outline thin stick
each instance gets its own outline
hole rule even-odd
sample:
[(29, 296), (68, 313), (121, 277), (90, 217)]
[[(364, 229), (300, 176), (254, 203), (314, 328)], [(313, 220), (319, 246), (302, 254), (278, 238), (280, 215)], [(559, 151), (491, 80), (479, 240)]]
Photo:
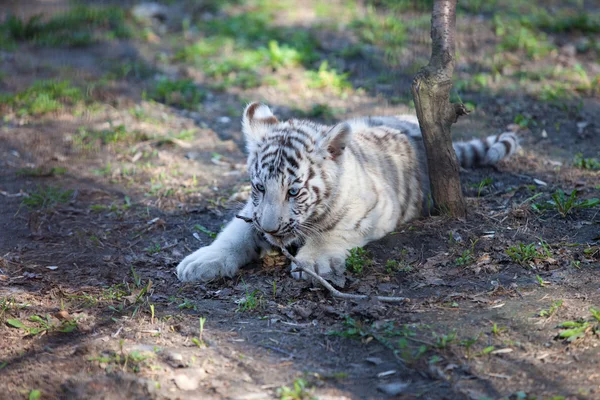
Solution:
[(300, 270), (312, 277), (328, 290), (329, 290), (332, 296), (345, 299), (359, 300), (370, 299), (372, 298), (382, 302), (394, 303), (411, 301), (409, 298), (403, 297), (375, 296), (353, 294), (343, 293), (339, 291), (323, 278), (309, 269), (301, 263), (284, 248), (286, 247), (280, 244), (281, 251), (290, 260), (295, 263), (296, 267), (292, 272)]
[[(335, 297), (346, 299), (358, 300), (371, 299), (375, 299), (381, 302), (394, 303), (405, 302), (409, 302), (410, 298), (403, 297), (373, 296), (353, 294), (343, 293), (339, 291), (323, 278), (312, 271), (300, 262), (286, 250), (284, 245), (280, 241), (278, 245), (285, 256), (297, 266), (292, 272), (299, 271), (306, 273), (317, 281), (323, 286)], [(236, 215), (236, 217), (248, 223), (254, 222), (251, 218), (240, 215)]]

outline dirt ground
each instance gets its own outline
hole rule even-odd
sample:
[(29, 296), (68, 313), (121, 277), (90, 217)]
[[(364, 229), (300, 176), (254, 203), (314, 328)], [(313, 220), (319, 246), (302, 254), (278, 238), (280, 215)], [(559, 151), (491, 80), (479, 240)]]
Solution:
[[(243, 269), (239, 277), (203, 284), (181, 284), (174, 269), (183, 256), (211, 242), (215, 233), (233, 216), (247, 193), (244, 149), (239, 127), (241, 110), (248, 100), (265, 101), (284, 119), (305, 115), (329, 122), (360, 115), (392, 115), (412, 112), (409, 87), (415, 70), (427, 60), (429, 50), (427, 12), (415, 6), (396, 10), (376, 1), (377, 8), (308, 2), (300, 9), (287, 3), (238, 1), (221, 8), (207, 2), (164, 2), (167, 13), (150, 21), (133, 21), (129, 2), (117, 3), (140, 34), (122, 38), (107, 37), (82, 46), (48, 45), (23, 36), (12, 47), (0, 41), (0, 91), (2, 95), (0, 133), (0, 397), (4, 399), (510, 399), (600, 399), (600, 206), (600, 174), (592, 159), (600, 157), (600, 46), (600, 8), (593, 2), (527, 2), (527, 6), (591, 15), (589, 24), (560, 29), (544, 24), (537, 39), (548, 42), (549, 51), (529, 57), (541, 44), (504, 50), (497, 15), (516, 15), (525, 2), (512, 2), (514, 9), (491, 9), (466, 1), (458, 16), (458, 61), (454, 95), (475, 110), (452, 128), (457, 139), (515, 130), (521, 139), (522, 151), (498, 167), (463, 171), (461, 178), (470, 213), (465, 221), (434, 216), (403, 226), (355, 257), (362, 270), (349, 271), (345, 292), (406, 297), (410, 300), (398, 304), (336, 300), (325, 290), (291, 279), (287, 260), (277, 253)], [(266, 28), (308, 32), (319, 46), (314, 60), (281, 67), (261, 67), (262, 81), (253, 85), (239, 83), (240, 71), (218, 76), (177, 55), (182, 46), (203, 37), (205, 26), (240, 12), (254, 16), (266, 9), (278, 13)], [(391, 16), (407, 26), (406, 39), (391, 57), (351, 20), (368, 12)], [(60, 108), (38, 94), (32, 102), (45, 104), (45, 113), (15, 95), (43, 80), (68, 81), (83, 92), (77, 102), (64, 93), (56, 98)], [(8, 2), (4, 11), (26, 19), (41, 12), (45, 18), (70, 8), (70, 2)], [(175, 89), (171, 97), (153, 94), (162, 77), (190, 80), (203, 94), (198, 102), (184, 89)], [(317, 71), (325, 59), (339, 74), (323, 74), (307, 85), (307, 70)], [(86, 2), (87, 6), (110, 5), (116, 2)]]

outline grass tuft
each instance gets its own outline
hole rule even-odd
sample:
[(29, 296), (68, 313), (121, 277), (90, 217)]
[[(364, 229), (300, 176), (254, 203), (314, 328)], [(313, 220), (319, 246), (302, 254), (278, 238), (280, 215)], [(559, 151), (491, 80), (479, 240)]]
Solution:
[(132, 31), (126, 20), (125, 12), (119, 7), (93, 7), (77, 6), (66, 12), (57, 14), (46, 21), (39, 15), (34, 16), (26, 21), (15, 16), (8, 16), (0, 26), (0, 31), (4, 39), (5, 44), (11, 41), (23, 41), (42, 46), (86, 46), (99, 41), (126, 38), (132, 37)]
[(60, 203), (65, 203), (69, 201), (73, 194), (73, 190), (63, 190), (56, 187), (49, 186), (47, 187), (39, 187), (35, 190), (29, 193), (29, 196), (23, 199), (22, 204), (30, 209), (45, 209), (50, 208)]
[(30, 87), (23, 91), (12, 95), (5, 95), (0, 97), (0, 103), (4, 103), (9, 105), (19, 116), (30, 115), (39, 115), (60, 110), (67, 105), (75, 105), (85, 99), (81, 89), (71, 85), (69, 81), (40, 80), (33, 83)]

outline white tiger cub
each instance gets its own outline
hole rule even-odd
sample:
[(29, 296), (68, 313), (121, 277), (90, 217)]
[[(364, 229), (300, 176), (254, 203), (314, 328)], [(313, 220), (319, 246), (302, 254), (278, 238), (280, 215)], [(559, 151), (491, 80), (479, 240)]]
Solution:
[[(361, 118), (343, 122), (331, 127), (304, 120), (294, 119), (280, 122), (266, 105), (251, 103), (243, 113), (242, 126), (247, 145), (248, 158), (247, 164), (252, 186), (251, 198), (239, 214), (252, 223), (235, 218), (228, 224), (211, 245), (201, 248), (184, 259), (177, 267), (177, 275), (181, 281), (206, 281), (221, 277), (231, 277), (244, 265), (258, 258), (262, 252), (279, 243), (299, 247), (296, 258), (306, 266), (311, 266), (317, 274), (343, 286), (346, 257), (350, 249), (362, 246), (393, 231), (397, 225), (419, 217), (427, 204), (429, 185), (425, 155), (417, 119), (413, 116)], [(519, 145), (516, 136), (508, 132), (500, 135), (453, 144), (462, 167), (491, 165), (513, 154)], [(294, 278), (302, 278), (301, 273), (293, 272)]]

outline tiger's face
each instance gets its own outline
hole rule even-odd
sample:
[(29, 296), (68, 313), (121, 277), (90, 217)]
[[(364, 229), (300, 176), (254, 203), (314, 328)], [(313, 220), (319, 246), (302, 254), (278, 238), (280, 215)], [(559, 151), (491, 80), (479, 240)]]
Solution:
[(341, 124), (332, 128), (307, 121), (295, 120), (279, 122), (267, 106), (253, 102), (245, 109), (242, 123), (248, 151), (248, 169), (252, 183), (253, 224), (271, 243), (288, 245), (302, 238), (320, 234), (318, 220), (324, 217), (328, 210), (328, 205), (337, 192), (338, 182), (336, 178), (339, 174), (344, 149), (350, 137), (350, 127), (346, 124)]

